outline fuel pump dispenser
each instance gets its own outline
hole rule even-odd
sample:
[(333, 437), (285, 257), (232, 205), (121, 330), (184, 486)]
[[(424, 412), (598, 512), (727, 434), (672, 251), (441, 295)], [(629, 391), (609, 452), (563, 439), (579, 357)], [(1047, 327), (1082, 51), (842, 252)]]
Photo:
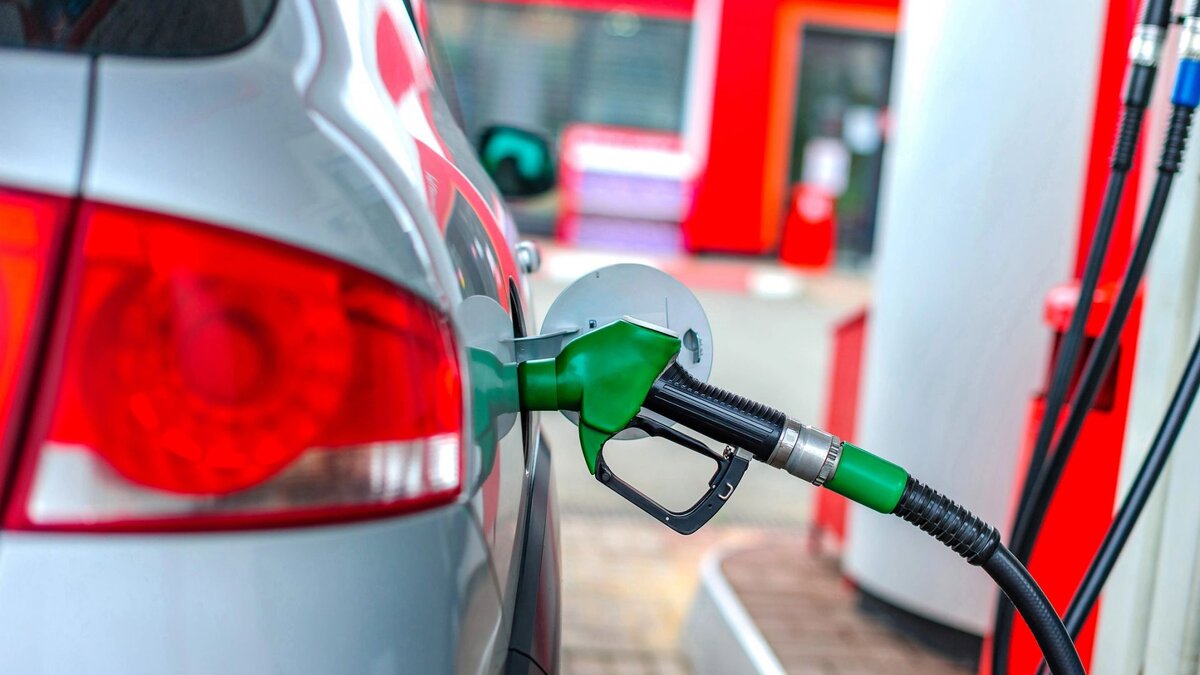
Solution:
[[(1056, 612), (1020, 562), (1002, 544), (997, 530), (893, 463), (775, 409), (704, 382), (695, 373), (708, 374), (704, 364), (711, 364), (711, 336), (698, 301), (679, 283), (661, 271), (638, 265), (619, 265), (593, 272), (565, 291), (547, 313), (545, 335), (524, 339), (518, 349), (517, 377), (521, 407), (526, 410), (560, 410), (577, 422), (581, 450), (590, 473), (606, 486), (676, 532), (690, 535), (708, 522), (733, 495), (753, 459), (767, 463), (809, 483), (826, 488), (881, 513), (898, 515), (939, 540), (973, 565), (982, 567), (997, 583), (1032, 628), (1054, 674), (1082, 674), (1085, 670)], [(683, 511), (670, 511), (616, 475), (603, 457), (606, 443), (630, 437), (658, 436), (713, 460), (718, 465), (700, 499)], [(703, 441), (673, 428), (677, 423), (727, 447), (715, 452)], [(639, 315), (612, 317), (611, 311), (622, 306), (646, 308)], [(652, 323), (648, 316), (658, 317), (665, 325)]]

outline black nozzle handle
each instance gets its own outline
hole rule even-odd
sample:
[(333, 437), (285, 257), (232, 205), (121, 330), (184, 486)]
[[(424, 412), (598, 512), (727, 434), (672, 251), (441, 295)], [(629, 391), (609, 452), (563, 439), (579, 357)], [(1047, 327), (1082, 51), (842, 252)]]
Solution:
[(643, 404), (646, 408), (721, 443), (747, 450), (761, 461), (766, 462), (779, 441), (787, 419), (782, 412), (698, 380), (674, 362), (656, 381)]

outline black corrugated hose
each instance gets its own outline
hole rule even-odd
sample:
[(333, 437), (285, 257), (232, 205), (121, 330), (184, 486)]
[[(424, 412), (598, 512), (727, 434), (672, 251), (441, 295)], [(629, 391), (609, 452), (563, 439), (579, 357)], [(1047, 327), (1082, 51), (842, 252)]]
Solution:
[(973, 565), (980, 566), (993, 579), (1030, 627), (1053, 675), (1086, 675), (1071, 638), (1053, 607), (1021, 562), (1002, 543), (996, 529), (947, 497), (917, 480), (910, 477), (894, 513), (939, 540)]

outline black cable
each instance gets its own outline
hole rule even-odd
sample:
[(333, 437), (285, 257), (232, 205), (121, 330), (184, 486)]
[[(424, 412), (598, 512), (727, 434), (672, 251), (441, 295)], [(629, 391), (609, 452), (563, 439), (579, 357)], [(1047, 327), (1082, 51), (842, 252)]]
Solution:
[[(1049, 449), (1059, 419), (1069, 383), (1076, 366), (1083, 339), (1083, 334), (1116, 216), (1119, 210), (1128, 171), (1128, 161), (1134, 154), (1142, 120), (1143, 108), (1126, 106), (1122, 119), (1111, 170), (1080, 288), (1079, 298), (1067, 332), (1061, 342), (1042, 419), (1026, 471), (1010, 541), (1014, 555), (1020, 560), (1028, 561), (1035, 539), (1029, 536), (1031, 514), (1030, 507), (1037, 486), (1044, 473)], [(1007, 675), (1013, 616), (1013, 606), (1001, 598), (997, 605), (992, 647), (992, 672), (998, 675)]]
[[(1079, 434), (1110, 366), (1126, 319), (1139, 286), (1162, 217), (1178, 163), (1165, 156), (1160, 167), (1142, 229), (1127, 267), (1123, 281), (1109, 317), (1088, 358), (1061, 434), (1043, 470), (1037, 477), (1031, 499), (1027, 504), (1027, 519), (1014, 535), (1014, 545), (1019, 533), (1021, 550), (1027, 556), (1039, 534), (1058, 484)], [(1175, 154), (1176, 148), (1180, 153), (1192, 115), (1191, 109), (1175, 108), (1163, 155)], [(1002, 646), (1006, 654), (1011, 641), (1012, 619), (1011, 608), (1006, 613), (998, 609), (995, 640), (1004, 639), (1004, 645), (994, 645), (993, 664), (997, 662), (996, 655)], [(999, 659), (1006, 668), (1007, 657)]]
[(1164, 213), (1167, 201), (1181, 157), (1194, 111), (1190, 108), (1176, 107), (1173, 111), (1164, 150), (1142, 229), (1127, 267), (1121, 286), (1109, 317), (1087, 360), (1082, 378), (1073, 399), (1067, 420), (1047, 464), (1034, 489), (1027, 536), (1031, 540), (1036, 540), (1054, 492), (1071, 452), (1113, 359), (1126, 320), (1137, 292)]
[(1137, 148), (1145, 107), (1143, 100), (1148, 100), (1156, 68), (1135, 65), (1131, 72), (1129, 93), (1122, 111), (1110, 164), (1110, 171), (1080, 284), (1079, 297), (1066, 333), (1060, 343), (1045, 404), (1044, 413), (1029, 460), (1029, 464), (1018, 505), (1024, 505), (1031, 496), (1035, 477), (1040, 473), (1051, 444), (1072, 375), (1076, 367), (1093, 298), (1108, 251), (1108, 246), (1122, 200), (1126, 181)]
[[(1076, 367), (1085, 327), (1090, 311), (1094, 294), (1106, 256), (1111, 235), (1122, 198), (1128, 170), (1114, 168), (1109, 175), (1098, 220), (1080, 284), (1079, 299), (1067, 331), (1061, 341), (1045, 403), (1044, 413), (1030, 457), (1021, 495), (1018, 504), (1025, 504), (1031, 497), (1035, 478), (1042, 470), (1066, 396), (1071, 377)], [(1122, 120), (1122, 134), (1131, 127), (1135, 138), (1141, 123), (1141, 110), (1128, 110)], [(1014, 536), (1013, 543), (1021, 540)]]
[[(1010, 541), (1014, 555), (1019, 560), (1028, 561), (1032, 546), (1028, 534), (1030, 512), (1028, 505), (1032, 500), (1038, 480), (1044, 470), (1049, 447), (1060, 416), (1069, 383), (1076, 366), (1084, 329), (1116, 216), (1121, 202), (1128, 170), (1114, 168), (1110, 173), (1080, 288), (1079, 298), (1067, 332), (1061, 342), (1040, 426), (1027, 466)], [(1014, 607), (1002, 597), (997, 604), (992, 645), (992, 673), (1007, 674)], [(1141, 122), (1141, 110), (1128, 109), (1122, 119), (1122, 130), (1118, 137), (1137, 137)]]
[[(1079, 297), (1068, 330), (1060, 344), (1042, 419), (1030, 457), (1018, 502), (1010, 544), (1015, 555), (1023, 562), (1028, 561), (1036, 538), (1034, 522), (1036, 515), (1032, 509), (1038, 484), (1044, 480), (1047, 459), (1071, 377), (1075, 370), (1096, 285), (1123, 194), (1127, 174), (1134, 160), (1144, 112), (1149, 103), (1157, 70), (1158, 54), (1166, 28), (1171, 19), (1171, 2), (1167, 0), (1148, 0), (1144, 5), (1140, 24), (1136, 27), (1131, 49), (1131, 61), (1123, 99), (1124, 105), (1110, 164), (1110, 173), (1081, 282)], [(1012, 633), (1013, 607), (1002, 596), (997, 604), (991, 654), (993, 675), (1007, 675)]]
[(1070, 635), (1078, 636), (1130, 536), (1160, 477), (1200, 388), (1200, 336), (1194, 344), (1184, 372), (1145, 458), (1104, 539), (1072, 599), (1065, 616), (1064, 624)]
[[(1025, 505), (1031, 497), (1036, 479), (1043, 469), (1066, 396), (1071, 377), (1075, 370), (1086, 324), (1114, 225), (1121, 202), (1128, 171), (1113, 169), (1110, 173), (1101, 209), (1080, 286), (1078, 303), (1074, 311), (1067, 331), (1061, 341), (1045, 403), (1044, 413), (1030, 457), (1018, 505)], [(1128, 111), (1123, 120), (1123, 126), (1140, 127), (1141, 111)], [(1011, 541), (1014, 545), (1023, 540), (1018, 534), (1022, 527), (1022, 519), (1018, 516)], [(1019, 558), (1027, 559), (1028, 552), (1017, 553)]]
[[(1026, 562), (1033, 546), (1027, 541), (1028, 517), (1028, 504), (1047, 457), (1083, 339), (1083, 331), (1092, 305), (1095, 288), (1107, 251), (1107, 246), (1120, 205), (1127, 175), (1135, 156), (1145, 108), (1148, 104), (1157, 70), (1155, 65), (1133, 63), (1126, 86), (1123, 110), (1110, 163), (1111, 170), (1093, 240), (1086, 263), (1078, 300), (1068, 330), (1060, 346), (1043, 415), (1018, 504), (1018, 512), (1010, 544), (1015, 555)], [(1146, 5), (1142, 25), (1165, 26), (1169, 18), (1169, 2), (1150, 2)]]
[(1176, 106), (1173, 110), (1163, 154), (1142, 229), (1129, 262), (1118, 294), (1101, 334), (1088, 357), (1080, 384), (1074, 396), (1067, 420), (1042, 473), (1038, 478), (1029, 508), (1028, 528), (1023, 543), (1030, 547), (1039, 534), (1055, 490), (1083, 425), (1111, 365), (1124, 325), (1137, 292), (1164, 213), (1170, 190), (1182, 156), (1194, 110), (1188, 107)]
[[(1036, 477), (1042, 470), (1078, 359), (1095, 291), (1108, 251), (1108, 246), (1122, 200), (1126, 181), (1135, 154), (1145, 108), (1136, 104), (1126, 104), (1122, 112), (1110, 165), (1110, 171), (1081, 280), (1077, 304), (1072, 314), (1068, 329), (1061, 342), (1055, 361), (1042, 419), (1031, 453), (1018, 505), (1019, 510), (1031, 497)], [(1153, 69), (1148, 67), (1136, 67), (1131, 78), (1131, 89), (1144, 89), (1147, 97), (1153, 78)], [(1017, 556), (1024, 559), (1028, 554)], [(1012, 541), (1021, 540), (1015, 536)]]
[(1053, 607), (1021, 562), (1002, 544), (996, 529), (947, 497), (910, 476), (894, 513), (939, 540), (973, 565), (980, 566), (993, 579), (1030, 627), (1054, 675), (1084, 675), (1085, 671), (1071, 639)]
[[(1053, 438), (1057, 423), (1077, 361), (1094, 295), (1108, 250), (1108, 246), (1121, 203), (1128, 172), (1131, 167), (1142, 123), (1144, 107), (1127, 104), (1123, 109), (1110, 166), (1110, 171), (1080, 284), (1079, 299), (1057, 354), (1047, 395), (1043, 418), (1030, 456), (1028, 469), (1018, 504), (1024, 504), (1032, 493), (1033, 477), (1040, 473)], [(1145, 75), (1139, 80), (1147, 81)]]

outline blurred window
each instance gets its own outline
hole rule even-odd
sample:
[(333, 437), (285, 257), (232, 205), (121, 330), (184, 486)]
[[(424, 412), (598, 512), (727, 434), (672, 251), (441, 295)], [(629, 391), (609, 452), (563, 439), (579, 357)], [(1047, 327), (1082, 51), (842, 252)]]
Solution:
[(208, 55), (234, 50), (251, 42), (266, 26), (275, 4), (272, 0), (0, 0), (0, 47), (20, 47), (101, 54), (171, 57)]
[(435, 0), (430, 4), (442, 34), (447, 57), (459, 84), (459, 93), (468, 130), (473, 134), (490, 124), (503, 123), (557, 135), (567, 123), (578, 122), (678, 132), (682, 127), (691, 31), (690, 21), (645, 16), (628, 9), (609, 11), (575, 10), (546, 4), (491, 2), (469, 3), (458, 0)]
[(430, 17), (427, 27), (427, 42), (425, 50), (429, 61), (430, 68), (443, 99), (446, 103), (459, 127), (466, 130), (466, 128), (458, 86), (446, 52), (446, 45), (441, 35), (438, 22), (435, 17)]
[(791, 164), (791, 181), (820, 187), (837, 198), (838, 247), (841, 260), (851, 263), (864, 260), (872, 253), (879, 194), (890, 91), (894, 43), (894, 36), (812, 25), (804, 27), (800, 42), (797, 92)]

